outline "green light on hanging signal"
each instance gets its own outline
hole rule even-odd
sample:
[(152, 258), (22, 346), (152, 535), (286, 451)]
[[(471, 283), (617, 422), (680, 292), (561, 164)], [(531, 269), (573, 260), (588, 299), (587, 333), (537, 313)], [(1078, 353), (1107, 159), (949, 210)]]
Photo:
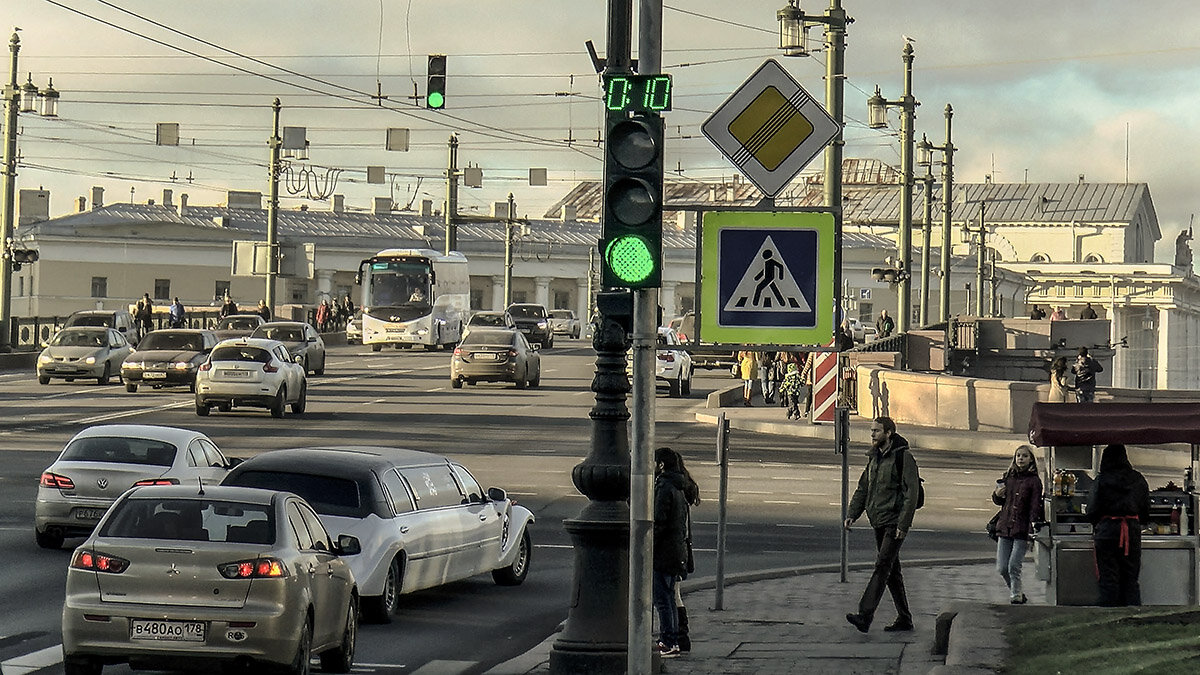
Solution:
[(626, 283), (638, 283), (646, 279), (653, 273), (655, 265), (655, 259), (646, 242), (642, 237), (635, 235), (625, 235), (612, 240), (608, 245), (605, 251), (605, 255), (609, 268), (616, 277)]

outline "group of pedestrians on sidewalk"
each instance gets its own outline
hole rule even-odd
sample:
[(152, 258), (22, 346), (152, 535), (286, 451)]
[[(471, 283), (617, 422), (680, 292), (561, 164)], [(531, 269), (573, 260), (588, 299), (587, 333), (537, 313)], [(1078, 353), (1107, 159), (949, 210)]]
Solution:
[[(1103, 366), (1090, 355), (1087, 347), (1079, 347), (1074, 363), (1068, 368), (1066, 357), (1059, 357), (1051, 364), (1049, 402), (1067, 402), (1069, 392), (1074, 392), (1076, 403), (1090, 403), (1094, 401), (1098, 373), (1103, 372)], [(1068, 382), (1068, 373), (1074, 376), (1074, 384)]]
[(814, 355), (810, 353), (781, 351), (759, 352), (747, 350), (738, 353), (736, 371), (743, 384), (743, 406), (752, 407), (756, 380), (760, 383), (760, 391), (765, 405), (778, 405), (786, 410), (786, 418), (799, 420), (808, 416), (812, 401), (813, 366)]

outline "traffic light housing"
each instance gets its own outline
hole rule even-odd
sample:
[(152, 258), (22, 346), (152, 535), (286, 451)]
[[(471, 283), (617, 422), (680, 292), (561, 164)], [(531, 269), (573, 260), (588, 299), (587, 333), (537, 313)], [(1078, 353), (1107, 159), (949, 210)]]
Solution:
[(633, 114), (609, 111), (606, 118), (605, 159), (603, 192), (602, 236), (600, 242), (602, 285), (608, 287), (639, 289), (661, 287), (663, 218), (663, 152), (664, 126), (662, 117), (654, 111), (640, 111)]
[(445, 109), (446, 60), (446, 56), (439, 54), (428, 55), (426, 107), (430, 109)]
[(39, 254), (38, 250), (30, 249), (12, 249), (11, 252), (12, 261), (15, 263), (29, 263), (36, 262), (39, 258)]

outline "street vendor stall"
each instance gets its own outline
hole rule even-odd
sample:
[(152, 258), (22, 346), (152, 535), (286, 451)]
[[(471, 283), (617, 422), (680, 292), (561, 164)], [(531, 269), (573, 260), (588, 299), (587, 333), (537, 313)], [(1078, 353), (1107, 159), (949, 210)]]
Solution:
[(1034, 537), (1038, 578), (1048, 583), (1047, 600), (1056, 605), (1096, 605), (1098, 594), (1091, 525), (1085, 513), (1089, 491), (1098, 471), (1104, 446), (1115, 443), (1131, 446), (1162, 444), (1190, 444), (1190, 459), (1177, 487), (1173, 481), (1157, 489), (1151, 484), (1151, 522), (1142, 523), (1142, 550), (1140, 582), (1143, 605), (1198, 605), (1198, 579), (1200, 575), (1200, 539), (1197, 535), (1194, 475), (1200, 466), (1200, 403), (1107, 403), (1083, 404), (1034, 403), (1029, 430), (1030, 442), (1045, 449), (1043, 484), (1047, 525)]

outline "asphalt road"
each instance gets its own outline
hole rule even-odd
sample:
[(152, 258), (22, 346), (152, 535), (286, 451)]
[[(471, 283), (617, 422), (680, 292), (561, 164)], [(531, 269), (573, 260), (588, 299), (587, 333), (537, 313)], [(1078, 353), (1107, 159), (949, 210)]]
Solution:
[[(311, 378), (308, 412), (276, 421), (257, 409), (198, 418), (186, 391), (142, 389), (131, 395), (120, 386), (78, 382), (39, 386), (31, 373), (0, 373), (0, 541), (5, 570), (0, 582), (0, 662), (3, 673), (60, 672), (60, 618), (68, 551), (43, 551), (32, 542), (32, 515), (38, 475), (76, 431), (96, 423), (140, 423), (182, 426), (206, 432), (228, 455), (244, 457), (273, 449), (323, 443), (356, 443), (407, 446), (452, 456), (466, 464), (483, 484), (503, 487), (536, 513), (532, 570), (526, 584), (512, 589), (495, 586), (488, 575), (405, 597), (400, 620), (388, 626), (362, 626), (355, 672), (481, 672), (538, 644), (566, 617), (574, 555), (561, 521), (576, 515), (587, 501), (571, 484), (570, 472), (589, 452), (594, 357), (586, 341), (561, 340), (543, 354), (542, 387), (522, 392), (499, 384), (450, 389), (447, 354), (388, 350), (376, 354), (359, 347), (332, 347), (325, 377)], [(837, 561), (841, 463), (827, 442), (736, 432), (731, 438), (726, 573)], [(980, 532), (992, 509), (986, 497), (994, 478), (1008, 463), (994, 458), (944, 453), (920, 458), (927, 485), (937, 485), (906, 544), (907, 556), (987, 555), (993, 544)], [(693, 512), (698, 576), (714, 574), (718, 486), (714, 427), (695, 423), (694, 414), (708, 392), (730, 384), (727, 374), (699, 370), (690, 398), (657, 397), (657, 443), (681, 449), (701, 487), (703, 503)], [(868, 529), (853, 532), (851, 560), (869, 560), (874, 550)], [(861, 471), (861, 448), (851, 448), (851, 481)]]

